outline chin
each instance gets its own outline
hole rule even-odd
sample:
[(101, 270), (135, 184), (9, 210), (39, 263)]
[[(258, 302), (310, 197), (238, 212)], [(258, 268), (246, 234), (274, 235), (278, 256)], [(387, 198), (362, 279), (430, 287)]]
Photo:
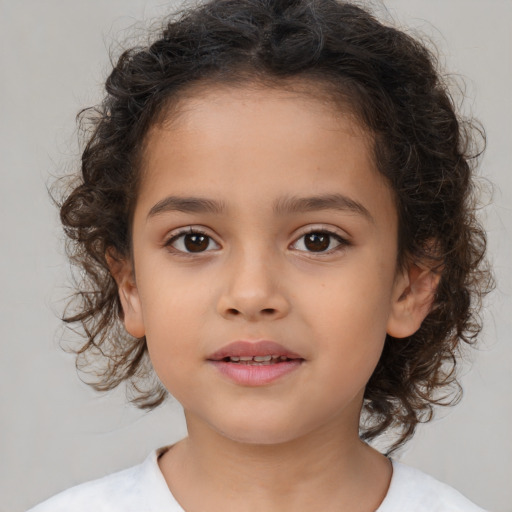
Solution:
[(261, 418), (257, 421), (251, 421), (249, 424), (246, 418), (245, 421), (234, 422), (227, 425), (226, 422), (214, 429), (222, 436), (234, 442), (251, 445), (274, 445), (287, 443), (308, 433), (298, 429), (296, 424), (290, 425), (290, 421), (272, 421)]
[(248, 432), (241, 434), (238, 432), (235, 434), (220, 431), (220, 434), (231, 441), (241, 444), (259, 446), (272, 446), (280, 444), (284, 444), (293, 440), (288, 433), (285, 435), (281, 434), (276, 434), (258, 431), (259, 432)]

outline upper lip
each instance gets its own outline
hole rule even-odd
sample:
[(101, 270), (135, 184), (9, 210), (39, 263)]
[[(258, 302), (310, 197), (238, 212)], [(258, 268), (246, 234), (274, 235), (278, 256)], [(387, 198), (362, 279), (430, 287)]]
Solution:
[(303, 359), (301, 356), (291, 351), (285, 347), (275, 342), (267, 340), (261, 340), (257, 341), (236, 341), (226, 345), (209, 356), (208, 360), (218, 361), (232, 357), (248, 357), (274, 355), (280, 356), (284, 356), (290, 359)]

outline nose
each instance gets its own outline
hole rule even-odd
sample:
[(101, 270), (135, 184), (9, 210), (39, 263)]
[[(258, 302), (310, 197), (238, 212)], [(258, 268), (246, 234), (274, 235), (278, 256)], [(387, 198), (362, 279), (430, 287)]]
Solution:
[(283, 274), (278, 264), (266, 255), (258, 255), (253, 251), (251, 255), (247, 253), (234, 261), (226, 262), (226, 268), (223, 283), (223, 291), (218, 301), (218, 312), (227, 319), (242, 318), (248, 321), (275, 320), (286, 316), (290, 309), (290, 304), (285, 295), (283, 288), (284, 283)]

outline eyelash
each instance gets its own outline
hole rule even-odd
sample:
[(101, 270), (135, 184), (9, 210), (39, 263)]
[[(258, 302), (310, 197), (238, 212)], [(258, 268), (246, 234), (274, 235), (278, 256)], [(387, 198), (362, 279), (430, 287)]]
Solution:
[(164, 246), (173, 252), (182, 256), (192, 256), (196, 254), (201, 254), (208, 251), (188, 251), (179, 249), (173, 246), (174, 243), (187, 235), (192, 235), (205, 236), (209, 241), (208, 248), (212, 243), (218, 246), (217, 242), (215, 242), (213, 238), (204, 231), (198, 228), (192, 227), (188, 227), (173, 234), (169, 239), (165, 241)]
[(304, 250), (300, 251), (308, 254), (312, 254), (320, 256), (324, 255), (328, 255), (344, 249), (351, 244), (347, 239), (334, 232), (327, 229), (317, 228), (312, 228), (295, 240), (291, 245), (292, 246), (298, 243), (298, 242), (311, 234), (328, 236), (330, 239), (329, 244), (330, 246), (333, 238), (338, 244), (333, 248), (327, 250), (319, 251), (308, 251)]
[[(208, 240), (207, 250), (212, 243), (218, 246), (219, 244), (209, 235), (204, 231), (198, 228), (192, 227), (188, 227), (173, 234), (163, 245), (171, 251), (183, 256), (191, 256), (195, 254), (200, 254), (211, 251), (205, 250), (195, 252), (179, 249), (173, 246), (179, 239), (184, 237), (187, 235), (205, 236)], [(351, 244), (347, 239), (332, 231), (325, 229), (312, 228), (308, 231), (296, 239), (290, 246), (290, 248), (309, 235), (323, 235), (330, 238), (329, 247), (333, 238), (338, 244), (338, 245), (331, 249), (319, 251), (315, 251), (299, 250), (302, 252), (310, 254), (323, 255), (331, 254), (345, 248)]]

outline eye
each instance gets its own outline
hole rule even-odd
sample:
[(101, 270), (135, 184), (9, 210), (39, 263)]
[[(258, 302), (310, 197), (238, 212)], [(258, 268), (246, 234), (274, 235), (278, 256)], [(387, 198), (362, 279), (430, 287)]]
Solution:
[(339, 247), (348, 245), (348, 241), (336, 234), (328, 231), (312, 231), (300, 237), (297, 241), (292, 244), (292, 248), (301, 251), (317, 253), (324, 253), (333, 251), (339, 248)]
[(197, 230), (189, 229), (185, 232), (179, 233), (173, 236), (167, 241), (165, 245), (177, 251), (185, 253), (199, 253), (219, 249), (220, 247), (209, 235)]

